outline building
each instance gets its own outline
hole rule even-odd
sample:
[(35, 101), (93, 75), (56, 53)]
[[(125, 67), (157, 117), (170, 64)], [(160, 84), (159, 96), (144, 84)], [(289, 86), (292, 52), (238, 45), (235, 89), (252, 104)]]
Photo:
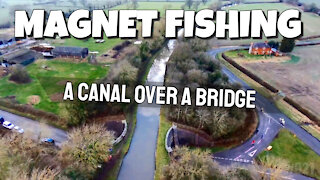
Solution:
[(76, 47), (55, 47), (52, 51), (52, 55), (55, 57), (65, 57), (80, 58), (84, 58), (88, 56), (89, 52), (88, 48)]
[(16, 38), (12, 37), (14, 38), (8, 39), (0, 39), (0, 48), (3, 48), (16, 44), (17, 42)]
[(9, 65), (20, 64), (25, 66), (32, 63), (33, 62), (40, 56), (39, 54), (31, 50), (26, 49), (22, 49), (3, 56), (3, 65)]
[(249, 54), (258, 55), (271, 55), (272, 53), (272, 49), (268, 44), (267, 42), (262, 43), (260, 42), (258, 43), (251, 43), (249, 50)]

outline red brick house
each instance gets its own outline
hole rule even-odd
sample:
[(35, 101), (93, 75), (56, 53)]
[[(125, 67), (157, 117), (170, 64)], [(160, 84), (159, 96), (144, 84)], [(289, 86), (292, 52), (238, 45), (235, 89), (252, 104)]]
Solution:
[(259, 43), (251, 43), (249, 50), (249, 54), (258, 55), (271, 55), (272, 53), (272, 49), (268, 44), (267, 42), (261, 43), (261, 42)]

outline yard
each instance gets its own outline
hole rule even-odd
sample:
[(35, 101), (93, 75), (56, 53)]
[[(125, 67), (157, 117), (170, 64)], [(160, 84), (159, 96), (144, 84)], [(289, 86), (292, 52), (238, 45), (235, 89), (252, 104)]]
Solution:
[[(257, 158), (257, 160), (266, 166), (269, 167), (273, 165), (279, 165), (281, 161), (289, 165), (285, 170), (304, 174), (308, 176), (314, 177), (319, 180), (320, 176), (320, 171), (319, 167), (320, 161), (320, 157), (299, 139), (293, 134), (287, 130), (282, 129), (279, 133), (275, 140), (271, 143), (272, 149), (271, 151), (265, 151), (260, 154)], [(272, 162), (272, 159), (277, 160)]]
[[(65, 62), (61, 60), (53, 60), (49, 61), (43, 60), (39, 60), (34, 63), (28, 66), (27, 65), (27, 70), (32, 78), (32, 82), (28, 84), (17, 84), (8, 80), (8, 76), (0, 79), (0, 97), (14, 96), (16, 100), (20, 103), (25, 104), (30, 104), (39, 109), (57, 114), (59, 114), (59, 107), (62, 97), (64, 90), (65, 82), (69, 80), (75, 83), (82, 82), (86, 82), (90, 83), (106, 76), (108, 72), (109, 67), (99, 66), (92, 65), (87, 63), (79, 63)], [(35, 103), (30, 102), (30, 97), (36, 97), (37, 99)]]

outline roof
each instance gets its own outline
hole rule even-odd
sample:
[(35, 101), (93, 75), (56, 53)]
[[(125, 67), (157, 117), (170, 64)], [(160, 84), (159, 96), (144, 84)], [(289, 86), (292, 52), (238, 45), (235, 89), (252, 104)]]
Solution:
[(81, 53), (85, 51), (88, 51), (88, 48), (78, 47), (67, 47), (62, 46), (58, 47), (55, 47), (53, 50), (53, 52), (59, 53), (57, 52), (64, 53), (71, 53), (69, 52), (76, 53)]
[(261, 42), (259, 43), (253, 43), (252, 47), (255, 48), (271, 48), (268, 44), (263, 42), (264, 43)]
[(24, 50), (21, 50), (11, 53), (10, 54), (5, 56), (4, 59), (10, 63), (17, 63), (15, 64), (24, 63), (22, 62), (27, 61), (33, 59), (37, 57), (37, 53), (36, 53), (33, 51), (26, 49), (22, 49)]

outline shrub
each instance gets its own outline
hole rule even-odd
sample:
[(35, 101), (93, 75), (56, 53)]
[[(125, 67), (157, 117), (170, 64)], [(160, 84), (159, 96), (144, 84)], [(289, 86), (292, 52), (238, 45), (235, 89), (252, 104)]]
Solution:
[(295, 44), (295, 39), (283, 38), (283, 39), (280, 46), (280, 51), (283, 52), (287, 53), (288, 52), (292, 52), (293, 48), (294, 50)]
[(31, 79), (28, 73), (23, 66), (20, 65), (16, 65), (11, 68), (11, 74), (9, 78), (9, 80), (13, 81), (17, 83), (22, 84), (30, 83), (31, 81)]

